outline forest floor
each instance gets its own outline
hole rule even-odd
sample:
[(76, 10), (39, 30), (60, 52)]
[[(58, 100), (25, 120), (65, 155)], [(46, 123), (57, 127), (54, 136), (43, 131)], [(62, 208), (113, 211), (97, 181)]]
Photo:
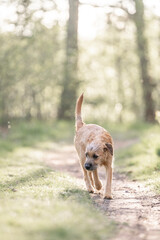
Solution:
[[(110, 129), (115, 143), (115, 163), (113, 179), (113, 200), (102, 199), (100, 195), (94, 194), (90, 194), (86, 191), (81, 170), (79, 165), (79, 161), (73, 143), (74, 124), (62, 121), (56, 122), (42, 122), (32, 121), (30, 122), (13, 122), (11, 129), (7, 130), (0, 127), (0, 225), (1, 239), (12, 240), (19, 240), (38, 239), (49, 240), (53, 239), (58, 240), (75, 240), (73, 239), (94, 240), (106, 239), (121, 240), (160, 240), (160, 203), (160, 189), (160, 147), (159, 142), (160, 130), (159, 125), (147, 125), (143, 123), (137, 123), (130, 125), (117, 125), (103, 126), (107, 129)], [(105, 177), (104, 168), (99, 169), (100, 178), (104, 181)]]
[[(90, 194), (95, 206), (104, 214), (108, 216), (112, 220), (116, 222), (118, 226), (118, 231), (117, 235), (112, 239), (116, 240), (129, 240), (127, 239), (136, 240), (160, 240), (160, 195), (156, 194), (157, 193), (151, 191), (150, 187), (147, 187), (144, 182), (140, 182), (135, 179), (129, 179), (127, 175), (118, 171), (115, 166), (113, 177), (113, 200), (102, 199), (99, 195), (95, 194)], [(48, 150), (45, 151), (43, 158), (47, 165), (51, 167), (52, 169), (67, 173), (77, 178), (80, 182), (84, 182), (83, 181), (82, 173), (79, 165), (78, 158), (73, 145), (65, 145), (59, 147), (56, 151)], [(136, 143), (137, 139), (133, 139), (119, 140), (115, 141), (115, 149), (118, 150), (124, 148), (124, 149)], [(103, 182), (105, 178), (105, 174), (101, 168), (99, 170), (100, 177)]]

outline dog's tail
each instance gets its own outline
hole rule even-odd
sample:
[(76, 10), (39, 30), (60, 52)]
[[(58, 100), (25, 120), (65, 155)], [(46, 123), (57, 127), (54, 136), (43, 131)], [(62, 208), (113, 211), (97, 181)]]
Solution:
[(84, 124), (83, 120), (82, 122), (81, 112), (81, 108), (83, 100), (83, 94), (81, 94), (81, 95), (78, 99), (76, 104), (75, 115), (75, 120), (76, 130), (79, 130)]

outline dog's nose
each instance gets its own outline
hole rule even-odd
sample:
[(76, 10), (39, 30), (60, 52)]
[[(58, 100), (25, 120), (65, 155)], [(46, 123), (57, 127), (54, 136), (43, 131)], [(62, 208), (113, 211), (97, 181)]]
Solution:
[(85, 163), (85, 167), (88, 171), (92, 166), (92, 164), (90, 163)]

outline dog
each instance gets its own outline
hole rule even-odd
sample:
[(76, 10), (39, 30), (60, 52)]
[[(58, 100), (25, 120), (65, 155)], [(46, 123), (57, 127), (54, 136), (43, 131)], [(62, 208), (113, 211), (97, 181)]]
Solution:
[(94, 124), (86, 124), (82, 121), (81, 112), (81, 108), (83, 100), (83, 93), (78, 99), (76, 104), (75, 115), (75, 119), (76, 131), (74, 141), (75, 147), (79, 157), (81, 167), (83, 171), (84, 179), (88, 192), (93, 193), (95, 192), (94, 189), (97, 191), (102, 192), (102, 184), (99, 178), (97, 168), (98, 170), (98, 166), (104, 166), (106, 170), (107, 177), (106, 178), (106, 183), (104, 187), (103, 194), (103, 198), (112, 199), (111, 187), (112, 183), (112, 172), (113, 158), (114, 160), (113, 153), (113, 141), (111, 136), (105, 129), (98, 125)]

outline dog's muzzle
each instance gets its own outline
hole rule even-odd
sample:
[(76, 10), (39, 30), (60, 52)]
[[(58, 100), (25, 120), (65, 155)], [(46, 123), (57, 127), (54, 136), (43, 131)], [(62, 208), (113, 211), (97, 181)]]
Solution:
[(93, 165), (90, 163), (85, 163), (85, 166), (86, 170), (93, 170)]

